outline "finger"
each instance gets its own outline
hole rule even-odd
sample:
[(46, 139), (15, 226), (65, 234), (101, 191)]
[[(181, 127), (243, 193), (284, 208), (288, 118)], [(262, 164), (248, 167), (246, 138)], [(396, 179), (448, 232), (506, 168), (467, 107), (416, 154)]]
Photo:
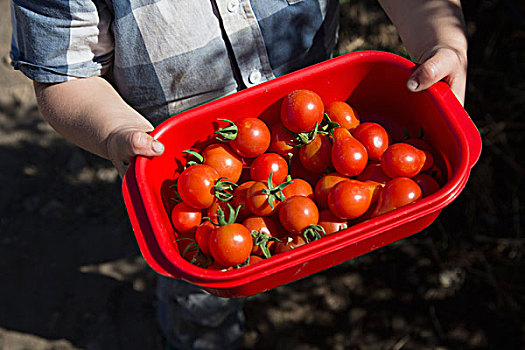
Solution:
[(134, 156), (144, 156), (148, 157), (153, 156), (157, 156), (161, 155), (164, 151), (164, 145), (145, 132), (139, 131), (131, 131), (127, 136), (129, 147), (129, 154), (130, 158)]

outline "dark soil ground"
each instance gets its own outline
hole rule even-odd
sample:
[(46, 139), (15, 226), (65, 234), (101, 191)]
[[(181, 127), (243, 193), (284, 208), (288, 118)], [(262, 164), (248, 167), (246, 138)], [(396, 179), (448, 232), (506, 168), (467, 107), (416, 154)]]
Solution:
[[(463, 1), (470, 39), (468, 92), (465, 107), (478, 127), (483, 139), (482, 155), (461, 195), (445, 209), (432, 225), (420, 233), (356, 259), (317, 274), (248, 299), (246, 304), (247, 330), (244, 343), (246, 349), (525, 349), (525, 238), (522, 232), (525, 154), (525, 4), (510, 0)], [(120, 180), (108, 162), (86, 153), (60, 138), (44, 123), (33, 101), (3, 98), (0, 104), (0, 349), (12, 350), (27, 349), (163, 349), (155, 321), (154, 294), (156, 275), (142, 260), (121, 197)], [(342, 1), (342, 16), (349, 21), (341, 27), (340, 52), (365, 49), (381, 49), (404, 54), (404, 48), (376, 2)]]

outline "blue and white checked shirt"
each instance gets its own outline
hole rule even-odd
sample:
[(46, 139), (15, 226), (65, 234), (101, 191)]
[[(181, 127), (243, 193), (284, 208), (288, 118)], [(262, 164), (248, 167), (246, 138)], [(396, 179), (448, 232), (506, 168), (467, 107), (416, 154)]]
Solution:
[(11, 57), (13, 66), (35, 81), (52, 83), (105, 74), (112, 82), (124, 100), (155, 124), (172, 115), (188, 108), (329, 58), (336, 42), (338, 25), (338, 0), (69, 0), (11, 0), (13, 31)]

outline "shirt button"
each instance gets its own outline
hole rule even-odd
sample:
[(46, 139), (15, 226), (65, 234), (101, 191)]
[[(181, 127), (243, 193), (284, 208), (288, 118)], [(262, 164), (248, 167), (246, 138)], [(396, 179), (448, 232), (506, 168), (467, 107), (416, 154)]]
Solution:
[(249, 82), (252, 84), (256, 84), (260, 82), (262, 77), (262, 76), (260, 72), (261, 71), (255, 70), (251, 72), (248, 78)]
[(236, 11), (239, 5), (239, 0), (230, 0), (227, 5), (227, 8), (229, 12), (233, 12)]

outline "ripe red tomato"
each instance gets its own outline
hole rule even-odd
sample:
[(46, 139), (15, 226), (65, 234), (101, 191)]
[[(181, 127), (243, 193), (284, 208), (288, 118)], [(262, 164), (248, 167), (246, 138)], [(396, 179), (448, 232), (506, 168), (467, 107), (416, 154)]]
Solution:
[(412, 178), (418, 185), (421, 189), (422, 193), (422, 196), (425, 197), (430, 195), (436, 192), (440, 189), (440, 186), (436, 180), (431, 176), (427, 174), (423, 173), (418, 174)]
[(381, 163), (377, 163), (369, 162), (365, 168), (362, 173), (355, 178), (360, 181), (373, 181), (378, 182), (383, 184), (389, 181), (391, 178), (385, 174), (381, 166)]
[(270, 175), (272, 172), (272, 183), (275, 185), (279, 185), (284, 181), (288, 174), (288, 165), (286, 161), (283, 157), (278, 154), (274, 153), (264, 153), (253, 160), (250, 167), (250, 176), (253, 181), (268, 181)]
[(242, 220), (252, 214), (246, 202), (246, 196), (248, 188), (252, 186), (256, 181), (249, 180), (240, 184), (234, 191), (233, 194), (234, 196), (231, 203), (234, 208), (241, 206), (241, 208), (238, 213), (238, 220)]
[[(216, 132), (219, 136), (219, 140), (229, 141), (229, 144), (236, 153), (241, 157), (252, 158), (264, 153), (270, 145), (271, 137), (270, 131), (267, 125), (260, 119), (251, 117), (247, 117), (242, 119), (227, 127)], [(232, 128), (237, 130), (232, 132), (221, 133), (222, 130)]]
[(404, 206), (413, 202), (421, 198), (422, 193), (420, 188), (415, 181), (407, 177), (396, 177), (386, 183), (379, 195), (377, 206), (372, 215), (374, 217)]
[(204, 255), (210, 256), (209, 244), (209, 240), (211, 233), (215, 230), (216, 226), (211, 223), (210, 221), (206, 220), (200, 224), (195, 233), (195, 239), (199, 248)]
[(279, 220), (284, 229), (291, 233), (298, 234), (302, 233), (304, 229), (311, 225), (317, 225), (319, 218), (319, 211), (317, 206), (314, 201), (307, 197), (301, 196), (295, 196), (285, 200), (281, 205), (279, 211)]
[(170, 215), (171, 221), (176, 231), (183, 233), (195, 231), (200, 224), (202, 219), (202, 213), (200, 209), (196, 209), (190, 206), (184, 202), (178, 202), (173, 208)]
[(228, 182), (229, 181), (236, 183), (240, 178), (243, 168), (242, 158), (233, 151), (231, 147), (227, 144), (214, 143), (208, 146), (201, 152), (204, 159), (203, 163), (212, 167), (217, 170), (217, 171), (221, 177), (226, 177)]
[(431, 169), (434, 164), (434, 159), (432, 151), (430, 146), (424, 139), (418, 138), (409, 138), (409, 139), (402, 141), (409, 144), (423, 151), (424, 152), (426, 157), (425, 162), (421, 170), (422, 172)]
[(328, 115), (332, 122), (336, 122), (342, 127), (351, 130), (358, 126), (360, 123), (359, 117), (357, 111), (351, 106), (347, 103), (343, 101), (334, 101), (325, 106), (325, 113)]
[(319, 95), (313, 91), (307, 90), (294, 90), (284, 98), (281, 107), (281, 120), (284, 126), (289, 130), (296, 133), (309, 132), (315, 128), (316, 124), (320, 124), (324, 116), (324, 105)]
[(305, 238), (301, 235), (290, 235), (292, 236), (285, 237), (275, 244), (275, 251), (274, 249), (275, 254), (282, 253), (295, 249), (305, 244), (306, 244), (306, 242)]
[(271, 133), (271, 142), (269, 147), (268, 152), (276, 153), (287, 159), (297, 154), (298, 148), (294, 146), (296, 142), (295, 136), (283, 127), (282, 123), (280, 121), (272, 125), (270, 129)]
[(345, 180), (348, 180), (349, 178), (338, 173), (330, 173), (325, 175), (316, 183), (315, 188), (315, 200), (318, 205), (321, 209), (328, 209), (328, 195), (331, 189), (338, 183)]
[(342, 219), (354, 219), (364, 214), (370, 206), (371, 202), (371, 195), (370, 190), (359, 181), (350, 179), (337, 183), (331, 190), (328, 195), (328, 205), (333, 214)]
[(425, 162), (426, 156), (424, 152), (409, 144), (400, 142), (401, 143), (395, 143), (391, 145), (386, 149), (381, 158), (381, 165), (384, 172), (391, 178), (400, 177), (412, 177), (420, 172)]
[(348, 226), (347, 220), (339, 218), (332, 213), (329, 209), (325, 209), (320, 212), (320, 216), (318, 224), (324, 228), (326, 235), (331, 234), (342, 230), (347, 228)]
[(368, 155), (366, 149), (358, 140), (353, 137), (347, 129), (340, 127), (334, 128), (333, 139), (333, 144), (331, 152), (331, 158), (334, 168), (341, 174), (351, 177), (360, 174), (366, 167), (368, 160)]
[(367, 151), (368, 159), (374, 161), (379, 161), (382, 155), (389, 145), (389, 136), (386, 130), (380, 124), (371, 122), (365, 122), (357, 126), (351, 133), (357, 140), (361, 142)]
[(252, 214), (256, 216), (268, 216), (274, 214), (278, 208), (281, 203), (278, 198), (274, 198), (271, 206), (269, 200), (270, 196), (268, 186), (266, 182), (257, 181), (252, 184), (248, 189), (246, 193), (246, 203)]
[(298, 178), (290, 179), (291, 183), (286, 186), (282, 191), (286, 199), (298, 195), (305, 196), (313, 200), (314, 200), (314, 194), (313, 189), (311, 184), (305, 180)]
[(209, 165), (197, 164), (186, 168), (181, 174), (177, 182), (177, 189), (182, 200), (187, 204), (197, 209), (204, 209), (210, 207), (213, 203), (215, 199), (214, 187), (220, 176), (216, 170)]
[[(242, 223), (250, 232), (255, 231), (262, 233), (268, 236), (268, 238), (275, 237), (278, 233), (276, 225), (272, 218), (268, 217), (251, 216), (245, 219)], [(258, 255), (265, 256), (260, 246), (255, 244), (255, 238), (253, 238), (254, 244), (252, 250), (252, 255)], [(274, 240), (269, 240), (266, 245), (270, 249), (275, 242)]]
[(217, 227), (212, 233), (210, 237), (209, 244), (210, 253), (215, 261), (224, 266), (234, 266), (244, 263), (248, 258), (252, 250), (252, 237), (249, 230), (241, 224), (237, 223), (234, 223), (223, 226)]
[(300, 147), (299, 150), (299, 159), (304, 168), (314, 173), (318, 174), (325, 173), (332, 164), (331, 158), (332, 146), (331, 142), (326, 134), (317, 134), (313, 140), (307, 144)]

